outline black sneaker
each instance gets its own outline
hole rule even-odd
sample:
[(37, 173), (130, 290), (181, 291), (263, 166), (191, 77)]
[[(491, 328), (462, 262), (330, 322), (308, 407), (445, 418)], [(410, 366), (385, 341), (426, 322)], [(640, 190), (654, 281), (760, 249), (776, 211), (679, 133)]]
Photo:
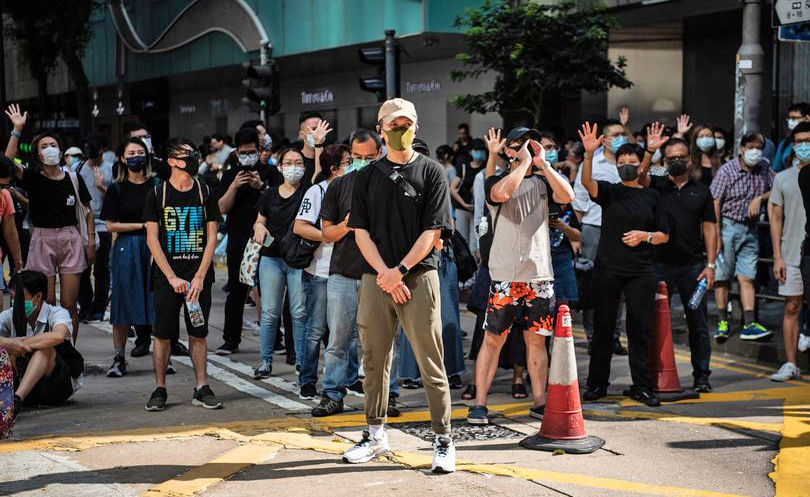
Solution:
[(171, 355), (178, 356), (189, 356), (189, 351), (187, 347), (179, 342), (172, 342), (171, 347)]
[(449, 388), (452, 389), (459, 389), (463, 387), (463, 385), (461, 379), (459, 375), (453, 375), (448, 378), (449, 384)]
[(530, 416), (536, 419), (542, 420), (544, 415), (545, 405), (541, 405), (543, 406), (535, 406), (531, 408), (530, 407), (529, 414)]
[(701, 393), (709, 393), (713, 391), (713, 389), (709, 381), (707, 376), (702, 376), (695, 379), (693, 387), (694, 391)]
[(402, 379), (402, 388), (409, 389), (417, 389), (422, 387), (422, 383), (421, 380), (406, 379)]
[(218, 401), (208, 385), (205, 385), (199, 389), (195, 388), (192, 400), (192, 405), (195, 405), (203, 407), (207, 409), (221, 409), (223, 406), (222, 402)]
[(334, 415), (343, 412), (344, 409), (343, 400), (336, 400), (332, 399), (327, 396), (323, 396), (318, 406), (314, 407), (311, 412), (312, 417), (322, 417)]
[(387, 411), (387, 417), (398, 417), (402, 414), (396, 404), (396, 396), (389, 396)]
[(127, 337), (130, 338), (134, 338), (137, 336), (135, 330), (131, 327), (128, 328)]
[(360, 397), (364, 397), (364, 394), (363, 385), (362, 381), (359, 380), (352, 385), (347, 387), (347, 390), (351, 393), (355, 395)]
[(627, 356), (628, 354), (628, 350), (621, 344), (620, 340), (616, 339), (614, 343), (613, 354), (619, 356)]
[(121, 377), (127, 374), (126, 366), (126, 362), (123, 356), (116, 356), (112, 365), (108, 371), (107, 374), (108, 377)]
[(150, 351), (150, 343), (144, 343), (146, 344), (138, 345), (131, 350), (131, 357), (135, 358), (144, 356), (149, 355)]
[(12, 421), (14, 421), (19, 413), (21, 409), (23, 401), (22, 400), (19, 396), (15, 394), (13, 398), (13, 404), (12, 409), (13, 411), (11, 417)]
[(318, 393), (315, 384), (306, 384), (300, 388), (299, 398), (303, 400), (313, 400), (318, 397)]
[(259, 365), (254, 371), (254, 379), (262, 379), (269, 378), (272, 372), (272, 366), (269, 362), (262, 361)]
[(171, 362), (170, 360), (167, 365), (166, 373), (167, 375), (171, 375), (176, 374), (176, 369)]
[(163, 387), (157, 387), (152, 393), (149, 400), (144, 408), (148, 411), (162, 411), (165, 409), (167, 398), (167, 390)]
[(231, 343), (226, 341), (224, 344), (215, 350), (215, 354), (220, 355), (230, 355), (239, 352), (238, 344)]
[(583, 399), (587, 401), (594, 401), (606, 396), (607, 396), (607, 387), (601, 387), (603, 386), (595, 387), (591, 387), (589, 386), (586, 390), (583, 395)]
[(642, 403), (650, 407), (656, 407), (661, 405), (660, 398), (647, 387), (632, 387), (630, 390), (629, 395), (632, 399)]

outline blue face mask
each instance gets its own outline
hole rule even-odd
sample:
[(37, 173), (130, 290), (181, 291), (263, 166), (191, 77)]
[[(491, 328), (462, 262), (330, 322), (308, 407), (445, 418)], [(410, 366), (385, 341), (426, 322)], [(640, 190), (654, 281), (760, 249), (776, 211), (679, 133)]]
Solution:
[(553, 149), (546, 150), (545, 157), (545, 158), (551, 165), (555, 165), (557, 163), (558, 159), (558, 154), (557, 150)]
[(484, 162), (487, 158), (487, 154), (485, 151), (479, 150), (472, 150), (471, 155), (473, 160), (479, 162)]
[(610, 143), (610, 150), (615, 154), (618, 149), (624, 144), (628, 143), (628, 138), (622, 135), (621, 135), (612, 139)]
[(810, 143), (806, 142), (798, 143), (794, 148), (794, 152), (798, 160), (802, 163), (810, 162)]

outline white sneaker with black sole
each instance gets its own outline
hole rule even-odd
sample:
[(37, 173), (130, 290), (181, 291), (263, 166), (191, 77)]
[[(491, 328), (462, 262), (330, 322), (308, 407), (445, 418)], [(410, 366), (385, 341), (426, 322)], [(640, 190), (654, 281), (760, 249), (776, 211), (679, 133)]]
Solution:
[(434, 442), (434, 455), (431, 470), (434, 473), (441, 474), (452, 473), (456, 471), (456, 457), (455, 448), (452, 439), (449, 435), (437, 435)]
[(387, 434), (383, 430), (373, 439), (368, 431), (364, 431), (361, 440), (343, 454), (343, 461), (347, 463), (354, 464), (364, 463), (373, 459), (390, 451)]
[(800, 352), (804, 352), (808, 350), (810, 350), (810, 335), (800, 334), (798, 344), (798, 349)]
[(777, 373), (772, 374), (770, 377), (771, 381), (779, 382), (783, 382), (796, 379), (796, 380), (801, 379), (800, 369), (792, 362), (785, 362), (780, 368)]

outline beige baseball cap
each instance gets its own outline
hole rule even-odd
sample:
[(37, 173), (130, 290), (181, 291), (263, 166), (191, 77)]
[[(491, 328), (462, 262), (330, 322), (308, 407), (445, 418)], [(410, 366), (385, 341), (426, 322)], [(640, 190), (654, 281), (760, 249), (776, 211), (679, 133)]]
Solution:
[(381, 106), (378, 113), (378, 121), (382, 121), (387, 124), (399, 117), (406, 117), (416, 123), (417, 121), (417, 114), (413, 103), (401, 98), (395, 98), (386, 101)]

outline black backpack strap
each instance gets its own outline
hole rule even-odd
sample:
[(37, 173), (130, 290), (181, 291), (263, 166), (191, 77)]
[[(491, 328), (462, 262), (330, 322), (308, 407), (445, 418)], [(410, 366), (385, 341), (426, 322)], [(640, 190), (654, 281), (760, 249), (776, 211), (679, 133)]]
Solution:
[(385, 160), (378, 160), (375, 166), (395, 184), (399, 187), (406, 197), (410, 197), (417, 201), (420, 200), (421, 196), (409, 182)]
[(499, 204), (497, 209), (495, 218), (493, 222), (492, 232), (493, 236), (494, 236), (498, 220), (500, 216), (502, 205), (503, 204)]

